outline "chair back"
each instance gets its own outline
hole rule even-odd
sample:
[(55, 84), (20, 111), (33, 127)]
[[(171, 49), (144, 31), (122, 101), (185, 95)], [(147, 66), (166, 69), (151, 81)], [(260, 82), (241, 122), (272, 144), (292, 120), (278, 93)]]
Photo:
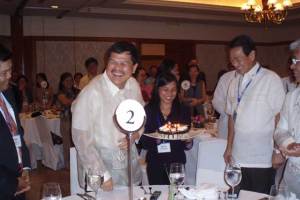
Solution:
[(196, 181), (196, 185), (200, 185), (202, 183), (210, 183), (223, 188), (223, 187), (227, 187), (227, 186), (224, 180), (224, 175), (225, 163), (223, 157), (227, 142), (223, 139), (213, 139), (215, 140), (210, 140), (204, 141), (199, 143), (198, 158), (197, 170)]

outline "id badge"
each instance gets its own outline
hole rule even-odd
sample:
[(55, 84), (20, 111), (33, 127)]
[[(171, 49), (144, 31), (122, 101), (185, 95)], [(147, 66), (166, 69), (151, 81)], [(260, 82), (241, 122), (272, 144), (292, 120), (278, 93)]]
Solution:
[(13, 136), (13, 139), (16, 147), (18, 148), (22, 147), (21, 139), (20, 135), (17, 135)]
[(169, 142), (167, 143), (162, 143), (158, 145), (157, 144), (158, 153), (170, 153), (171, 151), (171, 147)]

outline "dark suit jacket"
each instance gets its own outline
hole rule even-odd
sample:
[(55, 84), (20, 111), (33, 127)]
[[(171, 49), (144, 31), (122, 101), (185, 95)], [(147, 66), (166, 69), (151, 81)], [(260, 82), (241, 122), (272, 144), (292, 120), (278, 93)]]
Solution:
[[(18, 182), (17, 178), (21, 175), (18, 170), (18, 158), (17, 153), (13, 139), (9, 129), (3, 116), (0, 111), (0, 200), (4, 199), (9, 200), (14, 199), (14, 194), (17, 189)], [(15, 102), (13, 94), (10, 89), (2, 93), (6, 98), (11, 105), (13, 107), (17, 123), (18, 131), (20, 133), (22, 142), (22, 153), (23, 167), (30, 167), (29, 152), (25, 144), (23, 137), (23, 132), (21, 127)]]

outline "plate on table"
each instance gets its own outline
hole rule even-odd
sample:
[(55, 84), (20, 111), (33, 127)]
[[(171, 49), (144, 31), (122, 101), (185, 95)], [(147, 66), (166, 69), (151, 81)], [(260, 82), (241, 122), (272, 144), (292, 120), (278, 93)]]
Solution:
[(171, 140), (185, 140), (194, 138), (200, 135), (205, 133), (206, 129), (202, 128), (204, 129), (191, 129), (187, 132), (182, 134), (173, 134), (167, 135), (169, 134), (164, 134), (157, 132), (146, 134), (145, 132), (143, 135), (154, 138), (158, 139)]

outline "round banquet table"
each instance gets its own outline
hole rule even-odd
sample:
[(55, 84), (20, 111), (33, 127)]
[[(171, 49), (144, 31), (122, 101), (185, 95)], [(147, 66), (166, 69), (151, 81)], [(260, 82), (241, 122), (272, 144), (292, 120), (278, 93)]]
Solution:
[[(26, 114), (22, 113), (21, 112), (20, 117), (21, 124), (24, 130), (24, 139), (26, 144), (29, 149), (31, 164), (32, 169), (35, 169), (37, 166), (37, 160), (42, 160), (46, 157), (43, 154), (43, 149), (45, 145), (45, 143), (49, 143), (49, 147), (53, 146), (51, 138), (51, 133), (61, 137), (60, 126), (60, 120), (59, 116), (43, 116), (43, 115), (35, 117), (31, 117), (30, 114)], [(57, 167), (47, 166), (51, 168), (55, 168)], [(46, 133), (49, 138), (45, 137)], [(45, 139), (47, 138), (48, 140)]]
[[(117, 187), (111, 192), (100, 192), (100, 199), (103, 200), (120, 200), (120, 199), (124, 200), (129, 199), (129, 192), (128, 187)], [(240, 193), (239, 200), (250, 200), (261, 199), (265, 197), (267, 197), (267, 195), (259, 193), (247, 191), (242, 190)], [(167, 200), (168, 198), (168, 186), (166, 185), (153, 185), (151, 191), (153, 192), (157, 190), (162, 192), (158, 199), (159, 200)], [(151, 199), (150, 198), (150, 195), (144, 195), (144, 191), (139, 187), (138, 186), (134, 187), (134, 198), (132, 199), (136, 200), (142, 197), (146, 197), (147, 200)], [(63, 200), (82, 200), (82, 198), (76, 195), (71, 195), (73, 196), (64, 197)], [(149, 186), (144, 186), (145, 190), (149, 193)], [(89, 194), (94, 195), (94, 192)]]

